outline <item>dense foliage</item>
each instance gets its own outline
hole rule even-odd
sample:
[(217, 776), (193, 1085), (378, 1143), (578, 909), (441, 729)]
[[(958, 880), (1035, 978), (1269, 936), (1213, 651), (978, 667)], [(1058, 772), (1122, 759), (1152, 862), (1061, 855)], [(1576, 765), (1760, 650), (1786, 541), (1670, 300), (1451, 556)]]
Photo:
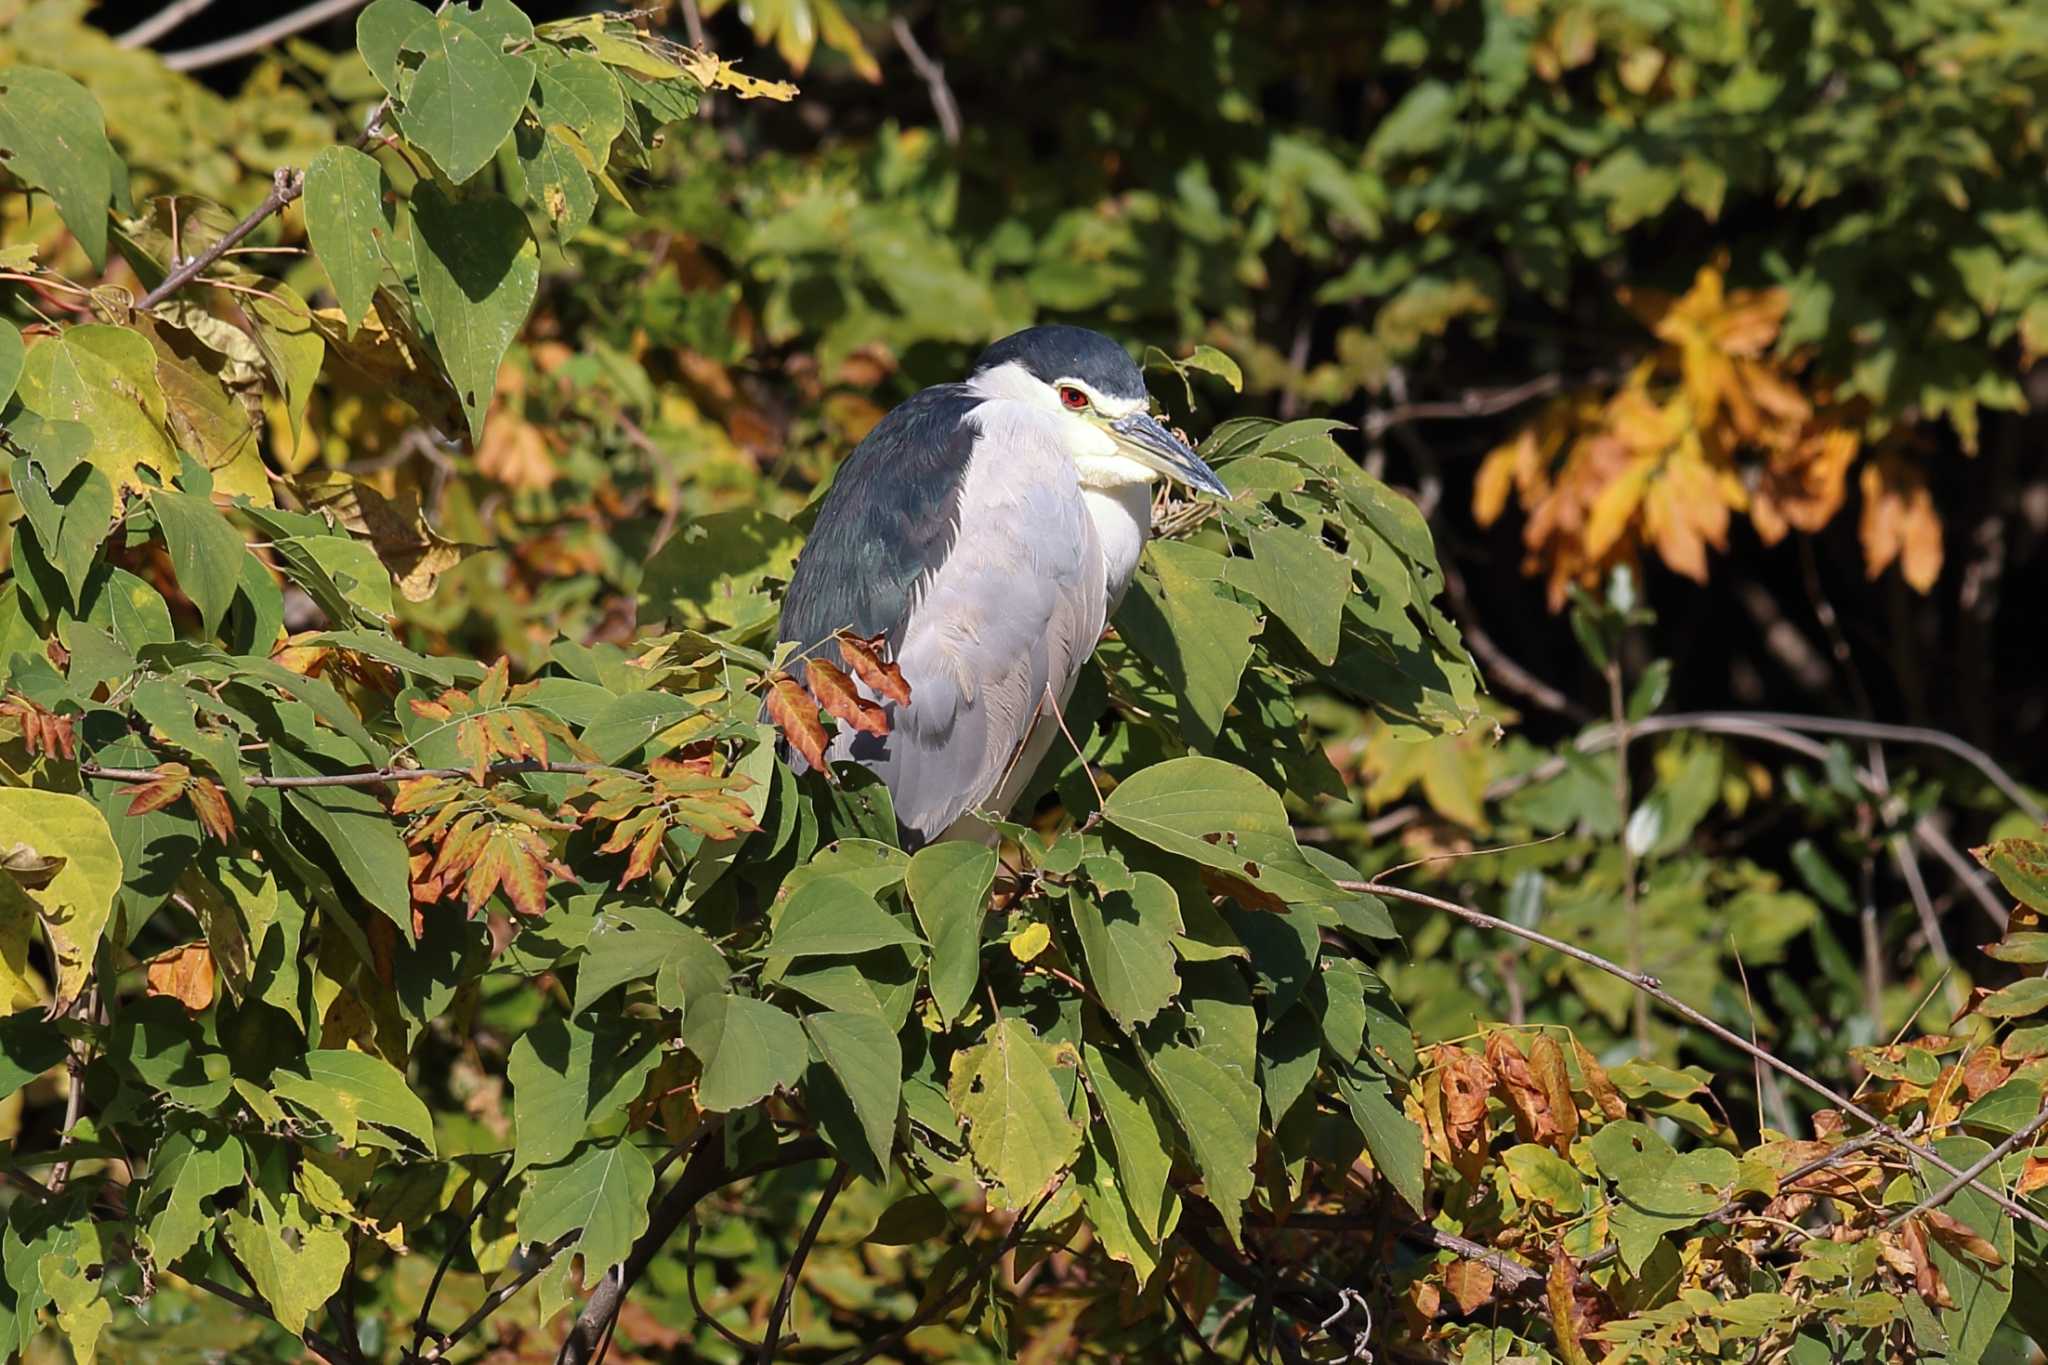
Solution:
[[(944, 5), (768, 0), (589, 16), (496, 0), (388, 0), (195, 82), (61, 0), (0, 4), (0, 1351), (40, 1359), (870, 1359), (2028, 1360), (2048, 1338), (2048, 1163), (2033, 1141), (2048, 1123), (2048, 862), (2036, 776), (2044, 716), (2024, 634), (2048, 524), (2026, 408), (2048, 332), (2048, 30), (2023, 8), (1924, 0), (1768, 8), (1679, 3)], [(786, 674), (772, 626), (820, 485), (888, 406), (1012, 328), (1059, 317), (1128, 338), (1234, 497), (1158, 504), (1156, 539), (1003, 846), (899, 849), (886, 792), (854, 768), (797, 778), (779, 753), (879, 719), (890, 661), (847, 642), (853, 673)]]

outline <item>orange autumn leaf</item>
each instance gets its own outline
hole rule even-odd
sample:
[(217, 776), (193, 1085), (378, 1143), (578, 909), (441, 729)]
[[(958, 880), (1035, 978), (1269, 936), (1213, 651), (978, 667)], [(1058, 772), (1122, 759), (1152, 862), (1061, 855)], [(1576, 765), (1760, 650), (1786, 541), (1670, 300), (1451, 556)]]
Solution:
[(149, 995), (176, 998), (186, 1009), (195, 1013), (206, 1009), (213, 1002), (215, 979), (214, 965), (207, 943), (200, 941), (169, 950), (151, 959), (146, 967), (146, 990)]
[(1816, 424), (1774, 448), (1756, 478), (1750, 500), (1750, 517), (1765, 545), (1775, 545), (1792, 529), (1811, 534), (1820, 530), (1837, 514), (1846, 497), (1846, 474), (1861, 444), (1855, 433), (1838, 426)]
[(1528, 1053), (1530, 1071), (1544, 1094), (1557, 1131), (1553, 1144), (1560, 1155), (1568, 1155), (1571, 1144), (1578, 1135), (1580, 1124), (1578, 1109), (1572, 1094), (1563, 1050), (1556, 1040), (1547, 1033), (1539, 1033), (1531, 1042)]
[(1642, 511), (1644, 534), (1668, 567), (1703, 585), (1708, 579), (1707, 547), (1725, 551), (1732, 507), (1740, 507), (1744, 501), (1741, 487), (1730, 475), (1709, 466), (1695, 437), (1681, 441), (1677, 455), (1666, 462), (1644, 495)]
[(190, 781), (184, 794), (204, 830), (223, 845), (232, 843), (236, 828), (234, 814), (221, 787), (210, 779), (198, 778)]
[(1460, 1259), (1453, 1262), (1444, 1273), (1444, 1284), (1462, 1315), (1470, 1315), (1491, 1300), (1495, 1292), (1497, 1278), (1495, 1272), (1482, 1261)]
[(1609, 1121), (1626, 1118), (1626, 1103), (1606, 1071), (1585, 1047), (1574, 1038), (1572, 1043), (1574, 1054), (1587, 1088), (1603, 1117)]
[(1442, 1080), (1446, 1139), (1454, 1151), (1464, 1149), (1484, 1140), (1486, 1126), (1486, 1099), (1494, 1084), (1494, 1076), (1486, 1060), (1461, 1048), (1441, 1044), (1435, 1051), (1435, 1060)]
[(880, 706), (861, 696), (848, 675), (824, 659), (812, 659), (806, 663), (806, 679), (810, 691), (826, 712), (842, 723), (869, 735), (886, 735), (890, 728), (887, 715)]
[(809, 693), (791, 677), (779, 675), (768, 687), (765, 705), (768, 716), (791, 746), (814, 768), (827, 772), (825, 752), (829, 737), (820, 720), (818, 706)]
[(1923, 594), (1931, 590), (1939, 576), (1944, 554), (1941, 522), (1921, 470), (1896, 455), (1887, 455), (1865, 463), (1861, 471), (1862, 515), (1859, 530), (1869, 578), (1874, 580), (1896, 561), (1908, 584)]
[(883, 661), (879, 651), (885, 636), (866, 638), (842, 630), (836, 637), (842, 654), (855, 676), (876, 695), (901, 705), (909, 704), (912, 694), (899, 666), (894, 661)]
[[(1487, 1037), (1484, 1056), (1496, 1079), (1496, 1092), (1514, 1116), (1517, 1134), (1523, 1141), (1557, 1147), (1562, 1132), (1559, 1118), (1552, 1110), (1548, 1091), (1537, 1079), (1528, 1061), (1512, 1037), (1504, 1031), (1497, 1031)], [(1576, 1128), (1576, 1112), (1572, 1124)]]
[(158, 774), (156, 778), (137, 787), (131, 795), (126, 814), (132, 817), (148, 814), (165, 808), (175, 803), (184, 793), (190, 774), (184, 764), (164, 763), (155, 770)]

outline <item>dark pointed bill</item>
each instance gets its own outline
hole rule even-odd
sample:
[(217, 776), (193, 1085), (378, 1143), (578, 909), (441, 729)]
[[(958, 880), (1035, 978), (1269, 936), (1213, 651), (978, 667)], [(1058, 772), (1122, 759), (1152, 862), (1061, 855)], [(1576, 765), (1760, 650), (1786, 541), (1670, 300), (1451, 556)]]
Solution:
[(1231, 496), (1228, 488), (1194, 450), (1176, 437), (1149, 413), (1139, 412), (1110, 422), (1110, 429), (1125, 453), (1174, 480), (1195, 489), (1226, 497)]

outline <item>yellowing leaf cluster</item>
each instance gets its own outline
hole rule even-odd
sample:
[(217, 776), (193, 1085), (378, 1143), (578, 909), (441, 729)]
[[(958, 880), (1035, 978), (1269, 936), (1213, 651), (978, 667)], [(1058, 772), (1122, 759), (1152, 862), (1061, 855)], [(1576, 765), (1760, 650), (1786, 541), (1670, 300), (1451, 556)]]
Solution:
[[(1725, 550), (1733, 518), (1744, 514), (1765, 544), (1776, 544), (1792, 531), (1818, 532), (1846, 501), (1849, 470), (1865, 447), (1855, 409), (1835, 401), (1801, 356), (1775, 353), (1789, 300), (1783, 288), (1729, 290), (1720, 267), (1708, 264), (1683, 296), (1624, 288), (1620, 300), (1661, 343), (1610, 392), (1587, 388), (1552, 401), (1536, 419), (1486, 456), (1476, 477), (1472, 511), (1482, 526), (1498, 521), (1511, 495), (1525, 515), (1526, 571), (1547, 577), (1552, 609), (1562, 606), (1571, 583), (1593, 586), (1616, 564), (1634, 564), (1649, 549), (1668, 567), (1702, 584), (1708, 580), (1708, 550)], [(1868, 572), (1874, 578), (1895, 562), (1914, 589), (1928, 592), (1942, 567), (1941, 523), (1919, 467), (1889, 448), (1863, 465), (1861, 535)]]

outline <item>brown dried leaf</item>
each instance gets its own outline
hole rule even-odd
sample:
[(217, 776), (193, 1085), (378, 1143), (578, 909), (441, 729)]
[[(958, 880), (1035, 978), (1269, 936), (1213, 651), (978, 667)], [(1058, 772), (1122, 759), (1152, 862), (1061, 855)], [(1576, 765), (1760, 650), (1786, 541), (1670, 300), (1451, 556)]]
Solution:
[(169, 950), (151, 959), (146, 967), (146, 990), (149, 995), (174, 997), (188, 1010), (196, 1013), (210, 1006), (214, 998), (215, 972), (211, 955), (205, 942), (199, 941)]
[(898, 664), (892, 661), (884, 661), (878, 652), (886, 636), (879, 635), (868, 639), (843, 630), (836, 636), (841, 652), (856, 677), (876, 695), (901, 705), (908, 705), (911, 700), (911, 692)]
[(1587, 1089), (1604, 1118), (1610, 1121), (1626, 1118), (1626, 1103), (1605, 1070), (1574, 1036), (1573, 1041), (1574, 1055), (1585, 1081)]
[(1568, 1365), (1590, 1365), (1581, 1342), (1581, 1316), (1578, 1301), (1578, 1272), (1576, 1263), (1560, 1242), (1553, 1246), (1551, 1263), (1546, 1278), (1546, 1298), (1558, 1353)]
[(1936, 1308), (1950, 1308), (1954, 1306), (1943, 1279), (1928, 1252), (1923, 1221), (1918, 1217), (1907, 1220), (1897, 1231), (1898, 1243), (1912, 1268), (1916, 1290), (1929, 1305)]
[(1496, 1092), (1514, 1116), (1518, 1136), (1524, 1141), (1555, 1146), (1561, 1130), (1557, 1118), (1551, 1111), (1548, 1094), (1536, 1079), (1526, 1059), (1512, 1037), (1506, 1031), (1496, 1031), (1487, 1038), (1485, 1047), (1486, 1059), (1496, 1078)]
[(1442, 1081), (1446, 1136), (1455, 1152), (1484, 1142), (1486, 1134), (1486, 1100), (1494, 1082), (1493, 1073), (1484, 1059), (1461, 1048), (1446, 1044), (1436, 1047), (1435, 1058)]
[(1460, 1314), (1469, 1315), (1490, 1301), (1495, 1291), (1497, 1278), (1495, 1272), (1484, 1263), (1473, 1260), (1460, 1259), (1453, 1262), (1444, 1274), (1444, 1284), (1457, 1306)]
[(1941, 1209), (1928, 1209), (1919, 1216), (1926, 1221), (1928, 1230), (1935, 1239), (1950, 1250), (1960, 1254), (1966, 1254), (1990, 1266), (2003, 1266), (2004, 1259), (1994, 1244), (1968, 1225)]
[(210, 779), (197, 777), (188, 784), (185, 794), (204, 830), (222, 844), (232, 844), (236, 828), (233, 811), (221, 787)]
[(2016, 1193), (2027, 1194), (2048, 1184), (2048, 1161), (2038, 1156), (2030, 1156), (2027, 1160), (2017, 1184)]
[(769, 685), (766, 698), (766, 710), (769, 717), (792, 747), (815, 769), (828, 773), (825, 756), (829, 737), (822, 724), (815, 700), (793, 679), (783, 674)]
[(1563, 1051), (1557, 1040), (1545, 1032), (1533, 1038), (1529, 1053), (1530, 1068), (1545, 1097), (1557, 1131), (1553, 1143), (1559, 1154), (1568, 1156), (1569, 1148), (1579, 1131), (1579, 1114), (1572, 1094)]
[(886, 735), (889, 731), (889, 719), (881, 707), (861, 696), (848, 676), (826, 660), (813, 658), (806, 663), (806, 680), (812, 694), (827, 713), (855, 730), (872, 735)]

